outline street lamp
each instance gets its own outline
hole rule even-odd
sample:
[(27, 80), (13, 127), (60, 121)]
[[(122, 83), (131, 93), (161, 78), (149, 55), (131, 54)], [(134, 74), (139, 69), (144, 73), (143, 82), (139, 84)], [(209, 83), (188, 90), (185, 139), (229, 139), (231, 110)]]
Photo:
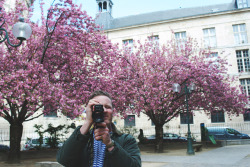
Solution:
[(19, 40), (21, 41), (17, 44), (12, 44), (9, 40), (9, 38), (7, 30), (1, 27), (5, 24), (5, 19), (2, 17), (0, 17), (0, 21), (4, 20), (3, 21), (3, 22), (0, 27), (0, 35), (1, 37), (4, 33), (5, 34), (3, 38), (1, 40), (0, 38), (0, 43), (4, 42), (7, 39), (8, 44), (13, 47), (17, 47), (21, 45), (23, 41), (27, 39), (31, 36), (32, 30), (30, 26), (28, 26), (30, 25), (24, 22), (24, 18), (20, 18), (18, 23), (16, 23), (13, 27), (12, 31), (14, 36)]
[[(195, 84), (191, 83), (188, 87), (186, 84), (185, 82), (185, 85), (184, 90), (186, 103), (187, 113), (188, 129), (187, 145), (188, 143), (187, 148), (187, 154), (189, 155), (193, 155), (195, 154), (192, 146), (192, 141), (190, 129), (189, 116), (188, 101), (189, 95), (191, 92), (191, 91), (195, 90)], [(174, 83), (172, 87), (172, 90), (175, 92), (181, 93), (179, 92), (181, 92), (181, 88), (179, 84), (178, 83)]]

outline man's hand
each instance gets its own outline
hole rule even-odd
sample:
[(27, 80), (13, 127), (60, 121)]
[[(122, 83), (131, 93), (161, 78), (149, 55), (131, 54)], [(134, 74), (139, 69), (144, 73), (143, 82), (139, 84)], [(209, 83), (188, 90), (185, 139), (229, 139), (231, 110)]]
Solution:
[(91, 99), (88, 103), (86, 109), (86, 119), (83, 124), (81, 128), (80, 129), (81, 134), (83, 134), (83, 135), (87, 133), (89, 130), (89, 129), (93, 123), (92, 114), (92, 112), (94, 105), (99, 104), (100, 104), (99, 102), (93, 99)]
[(94, 105), (100, 104), (101, 103), (93, 99), (91, 99), (88, 104), (86, 108), (86, 121), (91, 122), (89, 123), (93, 124), (92, 113)]
[(96, 141), (97, 140), (102, 140), (102, 141), (105, 145), (109, 145), (112, 142), (110, 137), (109, 130), (105, 122), (101, 122), (103, 123), (97, 123), (96, 126), (97, 127), (94, 131)]

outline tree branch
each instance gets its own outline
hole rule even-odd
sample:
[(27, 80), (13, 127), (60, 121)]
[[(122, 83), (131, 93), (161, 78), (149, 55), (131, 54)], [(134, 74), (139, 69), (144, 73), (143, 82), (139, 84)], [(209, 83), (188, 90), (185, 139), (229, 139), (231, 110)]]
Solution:
[[(34, 112), (35, 113), (45, 105), (42, 104), (37, 108), (36, 109)], [(24, 120), (26, 121), (27, 117), (28, 119), (29, 117), (35, 115), (33, 114), (31, 115), (29, 115), (25, 116)]]
[[(37, 116), (26, 120), (25, 118), (25, 122), (30, 121), (39, 117), (44, 114), (42, 112), (41, 114)], [(27, 118), (30, 116), (26, 117)]]
[(15, 120), (17, 117), (14, 107), (13, 107), (11, 102), (7, 99), (6, 99), (8, 103), (10, 108), (11, 114), (14, 118)]
[(50, 45), (51, 38), (55, 30), (58, 23), (58, 22), (62, 16), (62, 14), (65, 12), (62, 12), (57, 20), (51, 33), (49, 33), (48, 26), (47, 21), (48, 23), (48, 16), (49, 12), (47, 15), (47, 19), (46, 24), (47, 31), (49, 35), (48, 38), (48, 42), (45, 38), (45, 45), (42, 56), (41, 60), (41, 64), (43, 64), (44, 59), (46, 51), (47, 51), (48, 47), (49, 43)]
[(6, 110), (3, 110), (3, 111), (6, 116), (7, 117), (2, 117), (6, 120), (11, 124), (12, 120), (11, 116), (9, 114)]
[(27, 113), (27, 106), (28, 102), (29, 101), (25, 100), (22, 105), (21, 110), (19, 113), (18, 117), (20, 121), (24, 121), (25, 120), (25, 116)]

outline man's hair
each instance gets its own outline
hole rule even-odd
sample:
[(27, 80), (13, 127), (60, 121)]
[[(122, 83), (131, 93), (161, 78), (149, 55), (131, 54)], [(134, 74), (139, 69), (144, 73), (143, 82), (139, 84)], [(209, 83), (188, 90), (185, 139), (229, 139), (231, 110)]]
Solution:
[(110, 94), (104, 91), (100, 90), (95, 90), (97, 91), (92, 92), (88, 99), (88, 102), (92, 99), (97, 96), (105, 96), (109, 98), (110, 98), (112, 104), (112, 98)]

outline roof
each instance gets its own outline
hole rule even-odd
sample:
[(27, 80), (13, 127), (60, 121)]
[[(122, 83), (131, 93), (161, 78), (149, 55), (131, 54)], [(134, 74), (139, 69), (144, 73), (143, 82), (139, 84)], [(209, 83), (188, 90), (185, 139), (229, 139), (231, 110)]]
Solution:
[(104, 27), (104, 30), (108, 30), (126, 27), (145, 24), (164, 21), (177, 19), (179, 18), (183, 18), (202, 15), (217, 13), (228, 11), (236, 10), (235, 1), (230, 2), (232, 3), (227, 3), (216, 5), (204, 6), (189, 8), (183, 8), (170, 10), (160, 11), (129, 16), (117, 18), (110, 20), (110, 24), (109, 27)]

